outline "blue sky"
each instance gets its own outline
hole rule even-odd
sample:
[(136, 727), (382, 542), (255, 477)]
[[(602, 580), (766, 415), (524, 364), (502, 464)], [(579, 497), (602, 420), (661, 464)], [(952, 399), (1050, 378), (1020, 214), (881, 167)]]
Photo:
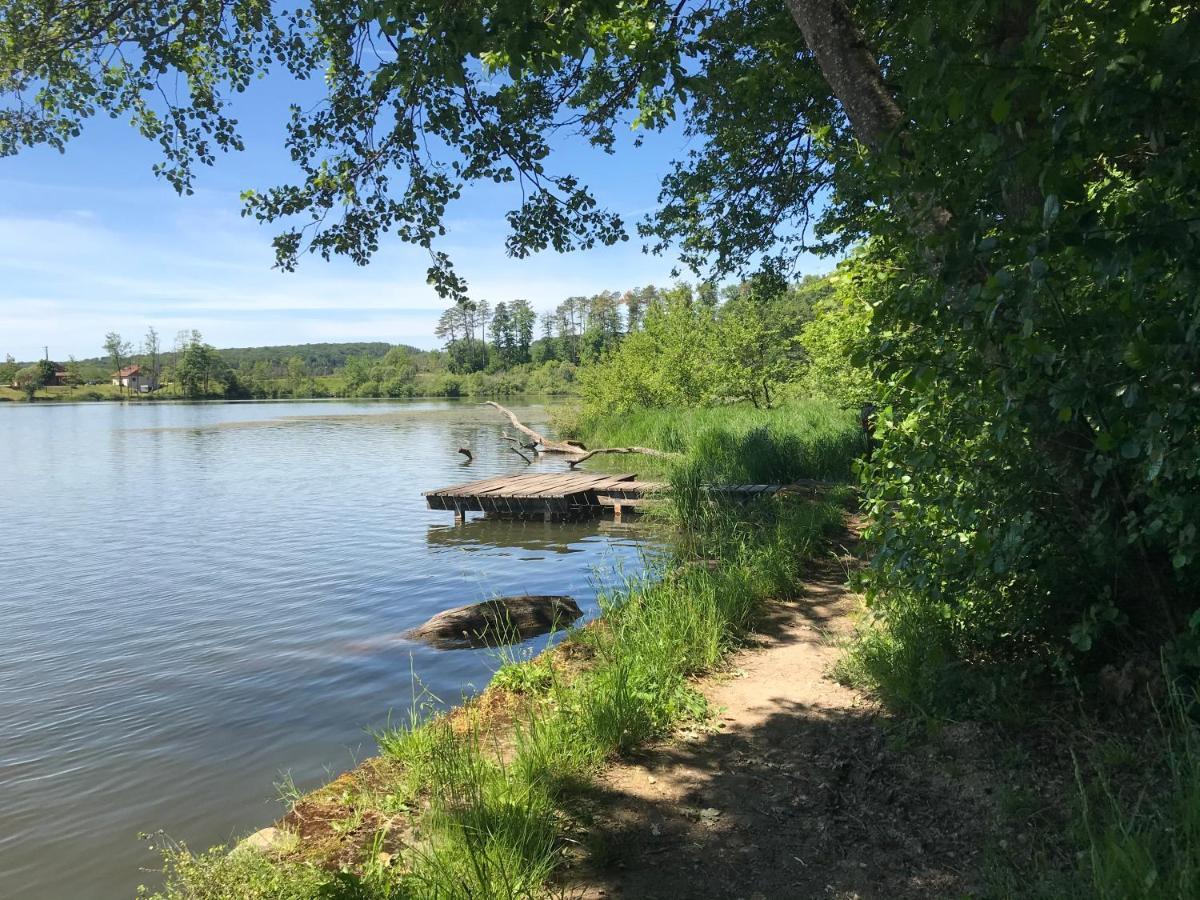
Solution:
[[(116, 330), (136, 343), (152, 324), (168, 345), (177, 330), (197, 328), (217, 347), (371, 339), (434, 347), (433, 326), (445, 304), (425, 282), (428, 255), (387, 236), (370, 267), (306, 256), (295, 274), (272, 270), (271, 228), (240, 217), (239, 191), (283, 182), (294, 174), (281, 144), (292, 84), (273, 78), (242, 95), (235, 110), (247, 150), (218, 158), (215, 168), (200, 170), (195, 195), (182, 198), (150, 171), (158, 157), (153, 146), (122, 121), (94, 118), (63, 155), (40, 147), (0, 160), (0, 352), (24, 360), (40, 357), (45, 344), (52, 359), (99, 356), (105, 332)], [(565, 255), (548, 252), (520, 261), (504, 255), (505, 213), (513, 204), (515, 187), (487, 185), (472, 188), (450, 211), (443, 245), (471, 286), (472, 296), (497, 301), (524, 297), (544, 311), (568, 296), (669, 281), (674, 259), (644, 255), (637, 237), (616, 247)], [(686, 150), (686, 139), (678, 132), (650, 136), (644, 147), (610, 156), (575, 143), (564, 147), (556, 169), (582, 175), (606, 204), (634, 223), (653, 208), (660, 179), (670, 160)], [(812, 271), (824, 271), (830, 265), (813, 259)]]

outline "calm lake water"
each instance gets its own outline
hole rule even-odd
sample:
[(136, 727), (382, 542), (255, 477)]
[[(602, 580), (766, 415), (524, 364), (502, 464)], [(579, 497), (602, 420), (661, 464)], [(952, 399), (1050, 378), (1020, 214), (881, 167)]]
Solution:
[[(511, 593), (570, 593), (593, 615), (597, 583), (642, 570), (638, 532), (608, 523), (574, 525), (475, 521), (454, 528), (451, 514), (426, 510), (422, 490), (529, 468), (502, 443), (499, 413), (470, 402), (338, 403), (0, 405), (0, 896), (17, 898), (127, 898), (142, 881), (154, 885), (157, 856), (136, 835), (159, 830), (198, 849), (234, 839), (282, 814), (274, 786), (287, 771), (302, 789), (313, 787), (376, 750), (365, 729), (408, 714), (416, 679), (449, 702), (485, 685), (498, 662), (491, 651), (437, 651), (404, 640), (397, 634), (450, 606)], [(519, 408), (523, 419), (545, 423), (544, 409)], [(463, 465), (459, 446), (475, 449), (475, 463)]]

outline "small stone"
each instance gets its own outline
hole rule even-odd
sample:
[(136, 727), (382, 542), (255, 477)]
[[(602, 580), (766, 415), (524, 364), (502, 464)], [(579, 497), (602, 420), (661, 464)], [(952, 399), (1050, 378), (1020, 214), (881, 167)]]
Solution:
[(658, 783), (656, 777), (652, 776), (652, 775), (648, 777), (648, 782), (652, 784)]
[(272, 827), (266, 827), (252, 834), (241, 842), (241, 846), (260, 852), (267, 852), (273, 849), (280, 839), (279, 829)]
[(715, 808), (710, 808), (701, 809), (699, 816), (704, 819), (714, 819), (722, 815), (721, 811)]

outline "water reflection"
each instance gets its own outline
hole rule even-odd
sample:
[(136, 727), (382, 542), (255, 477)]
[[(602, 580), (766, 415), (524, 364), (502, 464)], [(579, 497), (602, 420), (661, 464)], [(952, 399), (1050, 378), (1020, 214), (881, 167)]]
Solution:
[(432, 546), (457, 548), (467, 550), (489, 550), (522, 549), (554, 553), (578, 553), (586, 549), (585, 542), (596, 539), (634, 544), (644, 541), (655, 541), (658, 537), (649, 529), (599, 519), (589, 522), (545, 523), (539, 520), (510, 520), (479, 517), (460, 525), (430, 525), (426, 532), (426, 542)]

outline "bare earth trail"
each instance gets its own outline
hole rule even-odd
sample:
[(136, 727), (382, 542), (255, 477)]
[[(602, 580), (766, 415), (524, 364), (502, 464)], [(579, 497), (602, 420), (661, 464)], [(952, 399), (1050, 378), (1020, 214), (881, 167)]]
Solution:
[(971, 726), (951, 726), (918, 748), (894, 749), (880, 711), (867, 697), (830, 679), (829, 672), (861, 600), (844, 585), (853, 557), (848, 553), (817, 562), (803, 599), (773, 606), (756, 645), (733, 656), (729, 672), (702, 686), (720, 728), (681, 734), (611, 769), (602, 780), (590, 812), (593, 822), (579, 840), (590, 849), (563, 875), (563, 896), (584, 898), (827, 898), (963, 897), (976, 893), (989, 827), (996, 817), (988, 741)]

